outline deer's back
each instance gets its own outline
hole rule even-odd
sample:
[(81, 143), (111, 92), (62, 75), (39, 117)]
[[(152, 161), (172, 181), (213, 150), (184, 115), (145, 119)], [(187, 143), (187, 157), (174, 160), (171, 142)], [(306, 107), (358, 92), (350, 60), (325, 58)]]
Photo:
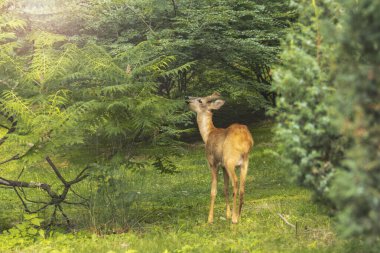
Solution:
[(228, 162), (235, 163), (236, 166), (241, 158), (247, 155), (251, 149), (253, 145), (253, 140), (252, 136), (246, 125), (234, 124), (225, 129), (216, 129), (210, 133), (210, 135), (206, 144), (206, 153), (208, 161), (216, 165), (221, 165), (225, 166), (225, 163)]
[(251, 134), (247, 126), (245, 125), (238, 124), (234, 124), (226, 128), (226, 132), (224, 144), (224, 149), (227, 149), (227, 151), (234, 151), (242, 153), (248, 153), (251, 149), (253, 145), (254, 142)]

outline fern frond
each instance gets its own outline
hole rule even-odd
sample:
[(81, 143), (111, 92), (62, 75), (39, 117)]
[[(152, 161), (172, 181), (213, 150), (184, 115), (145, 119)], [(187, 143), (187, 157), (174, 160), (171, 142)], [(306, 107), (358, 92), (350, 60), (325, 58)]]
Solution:
[(58, 112), (59, 113), (61, 108), (65, 106), (69, 103), (68, 94), (71, 92), (68, 90), (58, 90), (55, 94), (51, 95), (49, 95), (47, 101), (49, 104), (49, 114), (54, 114), (52, 113)]
[(125, 94), (130, 91), (133, 87), (133, 84), (121, 84), (119, 85), (113, 85), (104, 87), (103, 86), (101, 90), (104, 95), (107, 96), (113, 96), (118, 95)]
[(0, 33), (0, 43), (3, 43), (13, 40), (17, 38), (16, 34), (12, 32), (4, 32)]
[(40, 49), (43, 48), (52, 48), (53, 45), (59, 42), (62, 42), (67, 41), (67, 37), (63, 35), (59, 34), (49, 33), (51, 32), (40, 31), (38, 31), (31, 34), (30, 33), (29, 39), (30, 41), (34, 41), (34, 45), (35, 47)]
[(82, 56), (85, 61), (84, 62), (87, 66), (86, 71), (91, 74), (105, 80), (116, 82), (127, 79), (127, 76), (123, 69), (116, 65), (111, 56), (101, 47), (94, 44), (88, 44), (82, 50)]
[(25, 20), (19, 19), (12, 17), (12, 19), (6, 20), (8, 19), (3, 17), (0, 22), (0, 31), (6, 31), (23, 30), (25, 29), (27, 24)]
[(35, 114), (30, 108), (30, 104), (27, 100), (23, 100), (20, 98), (18, 96), (14, 91), (10, 90), (2, 92), (3, 103), (7, 109), (7, 110), (12, 112), (20, 117), (25, 118), (29, 118), (35, 116)]

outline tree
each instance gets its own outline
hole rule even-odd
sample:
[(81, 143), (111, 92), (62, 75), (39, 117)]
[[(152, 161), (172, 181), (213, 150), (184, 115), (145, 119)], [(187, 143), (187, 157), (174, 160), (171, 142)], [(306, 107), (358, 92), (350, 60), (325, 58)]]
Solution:
[(379, 184), (380, 176), (380, 155), (379, 151), (380, 135), (380, 85), (380, 77), (378, 69), (380, 65), (379, 45), (380, 41), (380, 3), (376, 1), (341, 1), (347, 12), (344, 24), (344, 31), (340, 39), (341, 47), (339, 51), (339, 65), (336, 80), (337, 86), (341, 91), (336, 101), (339, 115), (337, 124), (344, 134), (350, 141), (339, 173), (334, 181), (334, 188), (331, 195), (339, 210), (338, 218), (340, 230), (344, 236), (362, 236), (371, 246), (372, 250), (376, 251), (373, 243), (379, 240), (380, 228), (378, 221), (380, 217), (380, 188)]
[(276, 129), (276, 134), (284, 159), (292, 169), (295, 176), (300, 184), (309, 187), (315, 191), (315, 196), (321, 200), (327, 201), (327, 194), (330, 190), (331, 182), (343, 153), (344, 141), (333, 121), (330, 98), (336, 95), (332, 78), (332, 71), (335, 64), (334, 52), (337, 47), (335, 41), (330, 41), (321, 28), (321, 24), (333, 30), (337, 26), (333, 24), (339, 15), (337, 6), (323, 1), (317, 5), (308, 1), (301, 1), (298, 6), (300, 15), (298, 23), (292, 27), (284, 43), (284, 50), (281, 56), (281, 65), (276, 69), (274, 87), (279, 96), (274, 114), (279, 124)]
[(380, 101), (378, 68), (380, 61), (378, 46), (380, 41), (379, 22), (375, 22), (380, 12), (380, 4), (372, 1), (344, 1), (338, 2), (324, 1), (300, 2), (302, 14), (297, 25), (284, 44), (285, 49), (282, 55), (282, 64), (275, 73), (275, 87), (280, 96), (275, 113), (279, 124), (275, 132), (281, 144), (281, 150), (288, 163), (293, 169), (300, 183), (312, 188), (322, 200), (327, 200), (335, 208), (338, 219), (338, 226), (341, 234), (346, 237), (359, 237), (369, 244), (368, 250), (376, 252), (379, 238), (379, 190), (379, 154), (378, 150), (379, 136)]
[[(71, 34), (59, 33), (58, 28), (50, 24), (56, 24), (61, 14), (52, 11), (44, 5), (39, 9), (29, 9), (28, 2), (1, 1), (0, 32), (0, 71), (2, 75), (0, 91), (1, 119), (0, 145), (1, 185), (14, 188), (26, 211), (33, 212), (54, 206), (53, 217), (58, 209), (63, 214), (62, 204), (70, 202), (77, 196), (72, 190), (72, 186), (86, 178), (90, 171), (97, 178), (96, 168), (107, 165), (116, 157), (123, 158), (120, 163), (129, 165), (128, 159), (136, 153), (131, 147), (140, 143), (164, 144), (169, 140), (173, 140), (181, 131), (176, 124), (186, 122), (191, 114), (182, 115), (178, 112), (184, 104), (155, 95), (149, 75), (155, 76), (167, 59), (160, 57), (132, 70), (123, 69), (102, 46), (97, 45), (89, 39), (75, 39)], [(44, 173), (49, 166), (62, 184), (63, 190), (55, 189), (50, 182), (32, 182), (22, 181), (25, 175), (41, 167), (40, 173)], [(48, 198), (30, 199), (24, 188), (42, 188)], [(62, 163), (78, 172), (72, 181), (68, 180), (58, 169)], [(98, 163), (89, 170), (89, 164)], [(93, 149), (88, 149), (89, 145), (93, 145)], [(20, 176), (14, 178), (15, 173)]]
[(187, 93), (198, 94), (209, 93), (217, 89), (230, 97), (234, 105), (240, 105), (241, 109), (248, 107), (251, 111), (265, 109), (273, 103), (275, 95), (271, 90), (271, 66), (276, 63), (279, 50), (279, 40), (285, 33), (285, 28), (289, 27), (295, 16), (287, 1), (255, 1), (175, 1), (142, 0), (138, 1), (85, 1), (88, 5), (83, 10), (89, 18), (86, 27), (80, 32), (90, 36), (95, 36), (97, 41), (107, 48), (126, 69), (129, 65), (132, 70), (156, 60), (160, 57), (165, 60), (160, 67), (160, 71), (154, 79), (157, 94), (169, 98), (183, 97)]

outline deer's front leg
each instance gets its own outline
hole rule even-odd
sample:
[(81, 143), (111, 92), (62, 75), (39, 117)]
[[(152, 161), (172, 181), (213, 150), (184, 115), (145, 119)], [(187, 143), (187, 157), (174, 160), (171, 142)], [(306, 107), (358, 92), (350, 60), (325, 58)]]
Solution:
[(208, 223), (213, 223), (214, 210), (214, 206), (215, 198), (217, 194), (217, 166), (213, 165), (210, 164), (211, 173), (212, 177), (211, 188), (211, 196), (210, 209), (208, 219)]

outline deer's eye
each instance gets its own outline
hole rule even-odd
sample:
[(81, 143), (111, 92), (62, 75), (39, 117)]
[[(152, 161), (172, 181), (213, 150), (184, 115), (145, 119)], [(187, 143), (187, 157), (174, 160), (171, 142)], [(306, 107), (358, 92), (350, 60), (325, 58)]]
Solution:
[(202, 103), (202, 100), (200, 99), (197, 100), (199, 101), (197, 102)]

